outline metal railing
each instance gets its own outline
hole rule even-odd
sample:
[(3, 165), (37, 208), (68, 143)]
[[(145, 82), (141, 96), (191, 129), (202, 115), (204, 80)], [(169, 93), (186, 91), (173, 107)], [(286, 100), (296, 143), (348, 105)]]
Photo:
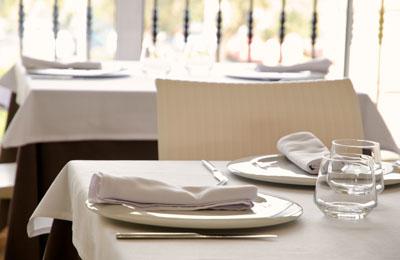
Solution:
[[(222, 25), (223, 14), (221, 8), (221, 0), (218, 0), (218, 10), (216, 16), (216, 44), (217, 42), (216, 60), (219, 61), (220, 59), (220, 47), (223, 34), (223, 30)], [(248, 36), (248, 56), (247, 58), (248, 62), (252, 62), (251, 55), (251, 47), (253, 35), (253, 24), (254, 20), (253, 13), (254, 4), (253, 0), (249, 0), (249, 6), (247, 23), (248, 29), (247, 38)], [(313, 0), (313, 11), (311, 19), (311, 32), (310, 34), (312, 47), (312, 58), (315, 58), (315, 47), (317, 36), (317, 22), (318, 24), (317, 1), (319, 0)], [(286, 8), (286, 0), (281, 0), (282, 5), (281, 6), (279, 33), (280, 55), (279, 62), (282, 62), (282, 46), (285, 36)], [(157, 41), (158, 25), (158, 1), (154, 0), (152, 12), (153, 12), (152, 19), (152, 38), (154, 45)], [(189, 17), (190, 12), (189, 7), (189, 0), (186, 0), (184, 12), (183, 26), (184, 30), (184, 39), (186, 44), (189, 34), (189, 30), (188, 32), (190, 18)]]

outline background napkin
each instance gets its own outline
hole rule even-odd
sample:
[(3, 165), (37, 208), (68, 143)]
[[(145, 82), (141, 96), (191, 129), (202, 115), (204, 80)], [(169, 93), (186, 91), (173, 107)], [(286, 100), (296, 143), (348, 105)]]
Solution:
[(94, 203), (127, 204), (139, 208), (151, 210), (187, 210), (210, 209), (243, 210), (251, 208), (253, 205), (252, 201), (257, 197), (257, 188), (251, 185), (239, 186), (188, 186), (184, 187), (176, 186), (154, 180), (131, 176), (114, 176), (102, 173), (97, 173), (92, 176), (90, 185), (88, 198), (89, 202)]
[(66, 63), (55, 61), (51, 61), (33, 58), (25, 56), (22, 56), (22, 63), (26, 69), (60, 69), (73, 69), (92, 70), (101, 69), (102, 67), (101, 63), (99, 62), (92, 62), (88, 61), (84, 62), (78, 62)]
[(256, 69), (256, 71), (263, 72), (294, 72), (307, 71), (316, 72), (324, 74), (328, 73), (329, 69), (329, 68), (332, 63), (329, 59), (324, 58), (320, 58), (318, 59), (313, 59), (307, 62), (293, 65), (291, 66), (269, 66), (261, 64), (257, 64)]
[(321, 159), (323, 155), (329, 153), (329, 151), (325, 145), (313, 134), (309, 132), (297, 132), (283, 137), (278, 141), (277, 146), (278, 150), (282, 153), (291, 161), (302, 169), (312, 174), (318, 174)]

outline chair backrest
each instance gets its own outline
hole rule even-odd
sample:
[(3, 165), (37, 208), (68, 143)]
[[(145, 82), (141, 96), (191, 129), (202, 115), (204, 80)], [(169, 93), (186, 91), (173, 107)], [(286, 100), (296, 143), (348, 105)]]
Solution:
[(158, 79), (156, 83), (157, 89), (158, 115), (158, 147), (160, 160), (231, 160), (249, 156), (278, 153), (276, 146), (278, 140), (283, 136), (294, 132), (307, 131), (314, 133), (329, 148), (332, 140), (340, 138), (363, 138), (363, 130), (359, 105), (355, 91), (349, 79), (294, 82), (240, 83), (214, 83), (179, 81)]

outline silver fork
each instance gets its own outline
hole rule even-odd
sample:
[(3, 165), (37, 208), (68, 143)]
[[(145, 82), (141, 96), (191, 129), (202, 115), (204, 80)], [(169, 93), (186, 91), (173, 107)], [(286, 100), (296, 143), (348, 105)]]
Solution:
[(206, 160), (202, 160), (202, 164), (212, 173), (215, 178), (219, 181), (217, 185), (220, 186), (224, 185), (228, 182), (228, 178), (225, 176), (224, 176), (222, 172), (216, 168), (213, 164)]

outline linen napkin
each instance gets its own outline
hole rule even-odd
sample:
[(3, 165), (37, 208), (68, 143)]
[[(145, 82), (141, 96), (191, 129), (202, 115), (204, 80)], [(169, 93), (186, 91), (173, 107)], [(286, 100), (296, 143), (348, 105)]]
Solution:
[(317, 59), (313, 59), (304, 63), (297, 64), (289, 66), (269, 66), (261, 64), (257, 64), (256, 69), (256, 71), (263, 72), (293, 72), (308, 71), (320, 73), (324, 74), (328, 73), (329, 69), (329, 68), (332, 63), (329, 59), (323, 58), (319, 58)]
[(229, 210), (246, 210), (253, 206), (253, 201), (257, 196), (257, 189), (254, 185), (236, 186), (175, 186), (160, 181), (138, 177), (130, 176), (115, 176), (103, 173), (95, 173), (92, 177), (90, 182), (88, 198), (89, 202), (94, 203), (126, 204), (138, 208), (149, 210), (193, 210), (206, 209)]
[(95, 70), (103, 68), (100, 62), (92, 62), (88, 61), (84, 62), (75, 62), (67, 63), (56, 61), (51, 61), (33, 58), (32, 57), (22, 56), (22, 63), (26, 69), (30, 70), (33, 69), (74, 69), (91, 70)]
[(278, 141), (277, 146), (278, 150), (282, 153), (291, 161), (302, 169), (306, 171), (311, 174), (318, 174), (321, 159), (323, 154), (329, 153), (329, 151), (325, 145), (313, 134), (309, 132), (297, 132), (283, 137)]

